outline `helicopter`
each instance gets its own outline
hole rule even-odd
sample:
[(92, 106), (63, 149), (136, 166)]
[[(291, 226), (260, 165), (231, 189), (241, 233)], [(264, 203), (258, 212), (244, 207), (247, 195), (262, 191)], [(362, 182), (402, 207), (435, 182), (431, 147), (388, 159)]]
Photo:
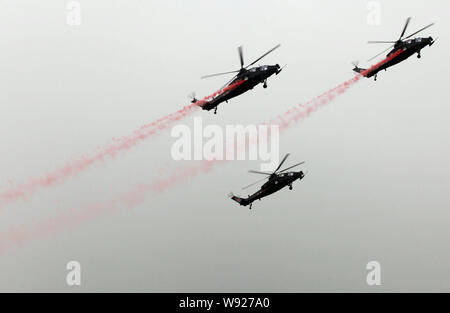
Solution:
[(409, 24), (411, 17), (408, 17), (400, 36), (396, 41), (368, 41), (369, 44), (380, 43), (393, 43), (389, 47), (373, 57), (366, 61), (369, 62), (390, 49), (392, 49), (386, 56), (387, 60), (378, 66), (374, 66), (368, 69), (359, 68), (357, 62), (352, 63), (354, 66), (353, 71), (357, 72), (368, 78), (374, 76), (374, 80), (376, 81), (378, 72), (405, 60), (417, 52), (417, 58), (421, 58), (421, 51), (424, 47), (433, 45), (435, 41), (432, 37), (419, 37), (412, 39), (408, 39), (420, 32), (434, 25), (434, 22), (405, 37), (403, 37)]
[[(236, 87), (223, 93), (201, 105), (201, 108), (208, 111), (214, 109), (214, 114), (217, 114), (217, 107), (220, 103), (225, 102), (252, 89), (260, 83), (263, 83), (263, 87), (267, 89), (267, 78), (274, 74), (278, 75), (282, 69), (279, 64), (273, 65), (267, 65), (248, 68), (282, 45), (278, 44), (267, 52), (248, 65), (244, 67), (244, 59), (242, 46), (237, 47), (240, 60), (240, 69), (232, 71), (201, 76), (201, 79), (234, 73), (238, 73), (220, 89), (236, 84), (241, 81), (244, 81)], [(195, 99), (195, 94), (191, 94), (192, 98), (191, 103), (195, 103), (199, 100)]]
[(287, 186), (289, 186), (290, 191), (293, 189), (292, 185), (294, 181), (303, 179), (305, 175), (305, 173), (301, 171), (295, 172), (296, 171), (286, 172), (286, 171), (292, 168), (304, 163), (304, 161), (301, 162), (289, 167), (282, 170), (279, 170), (282, 165), (286, 160), (289, 155), (288, 152), (282, 160), (277, 168), (272, 173), (250, 170), (250, 173), (262, 174), (267, 176), (262, 179), (242, 188), (245, 189), (267, 179), (269, 180), (263, 184), (260, 189), (252, 195), (250, 195), (246, 198), (238, 197), (231, 193), (229, 195), (231, 199), (239, 203), (240, 205), (245, 206), (250, 205), (249, 209), (251, 209), (254, 201), (262, 198), (274, 193), (278, 191)]

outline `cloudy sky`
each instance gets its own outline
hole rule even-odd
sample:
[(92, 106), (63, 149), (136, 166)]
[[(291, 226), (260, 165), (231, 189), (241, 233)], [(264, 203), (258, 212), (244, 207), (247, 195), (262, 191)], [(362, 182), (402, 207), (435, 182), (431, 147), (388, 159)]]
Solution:
[[(223, 85), (231, 76), (200, 80), (201, 75), (240, 68), (236, 48), (242, 44), (247, 64), (278, 43), (283, 46), (258, 63), (287, 65), (280, 75), (269, 78), (267, 90), (261, 86), (219, 107), (218, 114), (199, 110), (178, 122), (193, 127), (193, 116), (200, 116), (204, 125), (252, 125), (267, 121), (297, 104), (306, 101), (353, 77), (351, 61), (360, 60), (360, 66), (370, 66), (365, 60), (383, 50), (387, 45), (367, 45), (366, 40), (397, 40), (407, 17), (412, 16), (408, 34), (434, 21), (435, 25), (420, 34), (439, 38), (436, 44), (423, 50), (421, 59), (413, 57), (379, 75), (377, 82), (365, 78), (327, 106), (280, 135), (280, 155), (292, 153), (285, 165), (306, 161), (302, 168), (309, 174), (291, 190), (285, 189), (255, 204), (250, 211), (227, 198), (229, 191), (244, 195), (239, 188), (261, 177), (246, 172), (260, 167), (258, 160), (228, 162), (205, 174), (182, 180), (159, 194), (150, 193), (131, 207), (122, 207), (75, 225), (39, 235), (5, 250), (0, 256), (0, 291), (136, 291), (151, 292), (242, 291), (289, 292), (312, 291), (450, 291), (450, 195), (450, 142), (450, 111), (447, 100), (449, 12), (449, 1), (206, 1), (80, 0), (80, 25), (69, 25), (74, 10), (66, 8), (70, 1), (1, 0), (0, 5), (0, 147), (0, 192), (41, 176), (86, 153), (190, 103), (186, 96), (193, 91), (201, 98)], [(163, 176), (181, 165), (169, 154), (174, 141), (168, 129), (132, 148), (48, 188), (41, 189), (0, 208), (0, 231), (3, 235), (65, 212), (76, 212), (97, 203), (103, 203)], [(82, 286), (66, 285), (66, 263), (76, 259), (82, 267)], [(374, 260), (380, 262), (382, 286), (368, 286), (366, 264)]]

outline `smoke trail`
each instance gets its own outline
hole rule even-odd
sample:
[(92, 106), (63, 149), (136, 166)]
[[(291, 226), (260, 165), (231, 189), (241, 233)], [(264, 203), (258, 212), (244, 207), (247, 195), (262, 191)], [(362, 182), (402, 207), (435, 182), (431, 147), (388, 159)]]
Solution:
[[(95, 204), (77, 212), (70, 211), (59, 215), (53, 218), (49, 218), (36, 223), (14, 228), (0, 234), (0, 255), (6, 251), (14, 247), (21, 246), (25, 243), (31, 240), (47, 234), (57, 233), (83, 223), (120, 209), (120, 206), (131, 208), (144, 202), (150, 192), (156, 193), (162, 192), (179, 183), (189, 180), (202, 173), (211, 172), (216, 165), (226, 163), (226, 161), (202, 161), (197, 164), (182, 167), (178, 169), (171, 175), (165, 178), (159, 178), (148, 184), (142, 185), (107, 202)], [(333, 101), (339, 95), (343, 93), (359, 81), (364, 76), (371, 71), (376, 69), (398, 55), (401, 51), (376, 64), (363, 73), (357, 75), (341, 84), (306, 102), (293, 107), (281, 115), (272, 120), (271, 124), (278, 124), (281, 130), (286, 130), (300, 120), (310, 116), (314, 112)]]
[(195, 165), (185, 166), (176, 170), (172, 175), (164, 178), (157, 179), (148, 184), (143, 184), (128, 192), (120, 195), (108, 201), (92, 205), (78, 211), (73, 210), (69, 210), (52, 217), (22, 226), (10, 228), (8, 231), (0, 232), (0, 255), (16, 247), (21, 247), (28, 242), (46, 235), (57, 234), (63, 231), (77, 226), (105, 215), (113, 213), (123, 207), (127, 208), (131, 208), (144, 202), (149, 193), (153, 193), (157, 194), (166, 190), (175, 184), (191, 178), (199, 174), (210, 172), (214, 164), (222, 161), (202, 161)]
[(87, 154), (67, 163), (63, 166), (41, 177), (33, 178), (27, 182), (16, 186), (12, 186), (8, 189), (0, 194), (0, 208), (5, 204), (22, 198), (39, 188), (50, 186), (58, 182), (64, 181), (74, 174), (82, 172), (92, 165), (96, 163), (105, 161), (106, 157), (114, 158), (119, 152), (127, 150), (135, 146), (140, 142), (152, 135), (170, 126), (173, 122), (178, 121), (192, 112), (199, 106), (203, 106), (210, 99), (235, 88), (245, 81), (241, 80), (216, 92), (192, 104), (185, 106), (181, 109), (171, 114), (165, 116), (151, 123), (142, 126), (131, 135), (113, 139), (113, 143), (96, 149), (93, 153)]
[(272, 120), (271, 124), (278, 124), (281, 131), (285, 130), (293, 124), (298, 122), (298, 120), (303, 119), (309, 116), (314, 112), (333, 101), (336, 97), (344, 92), (370, 73), (402, 53), (401, 49), (381, 61), (341, 84), (308, 101), (304, 104), (301, 103), (296, 106), (291, 107), (288, 111)]

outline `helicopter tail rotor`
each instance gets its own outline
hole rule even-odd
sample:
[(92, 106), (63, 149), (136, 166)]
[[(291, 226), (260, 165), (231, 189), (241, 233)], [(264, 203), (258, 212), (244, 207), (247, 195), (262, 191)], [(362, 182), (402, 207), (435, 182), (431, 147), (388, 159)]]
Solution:
[(192, 92), (188, 95), (188, 99), (192, 100), (191, 101), (191, 103), (195, 103), (199, 100), (196, 99), (196, 94), (194, 90), (193, 92)]

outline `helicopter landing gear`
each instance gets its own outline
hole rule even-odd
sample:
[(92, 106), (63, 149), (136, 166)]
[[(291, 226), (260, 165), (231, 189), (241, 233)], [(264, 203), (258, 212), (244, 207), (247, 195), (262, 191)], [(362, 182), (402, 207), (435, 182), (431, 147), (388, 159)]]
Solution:
[(217, 107), (215, 107), (214, 112), (214, 114), (217, 114)]
[(252, 202), (249, 207), (249, 210), (253, 209), (252, 208)]
[(421, 54), (419, 50), (417, 57), (418, 58), (420, 59), (421, 58)]
[(263, 88), (267, 88), (267, 81), (265, 80), (264, 79)]
[(377, 74), (375, 74), (374, 79), (375, 82), (377, 79)]
[(289, 190), (292, 190), (293, 188), (291, 183), (289, 186)]

